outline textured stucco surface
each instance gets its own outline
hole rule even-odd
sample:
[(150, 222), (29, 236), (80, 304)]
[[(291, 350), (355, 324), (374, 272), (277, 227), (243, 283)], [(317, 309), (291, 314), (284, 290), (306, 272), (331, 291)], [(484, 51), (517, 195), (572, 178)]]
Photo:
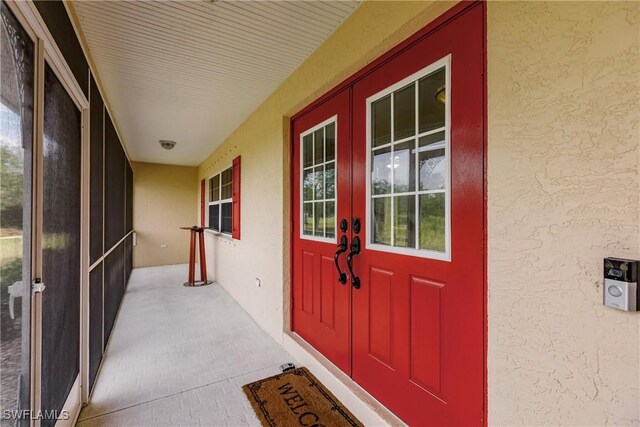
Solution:
[(135, 172), (134, 179), (134, 226), (137, 236), (137, 244), (134, 248), (134, 267), (145, 267), (187, 263), (189, 256), (189, 232), (179, 227), (197, 225), (200, 211), (193, 208), (199, 204), (199, 187), (196, 167), (190, 167), (138, 162), (134, 162), (132, 166)]
[(602, 259), (607, 256), (640, 257), (640, 215), (638, 163), (640, 156), (639, 116), (640, 112), (639, 3), (489, 3), (488, 12), (488, 354), (489, 423), (493, 425), (640, 425), (640, 364), (639, 353), (640, 313), (621, 312), (602, 306)]

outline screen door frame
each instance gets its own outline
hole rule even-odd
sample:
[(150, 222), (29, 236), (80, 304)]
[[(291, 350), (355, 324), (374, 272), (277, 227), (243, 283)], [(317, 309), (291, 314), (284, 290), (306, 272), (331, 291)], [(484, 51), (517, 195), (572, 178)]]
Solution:
[[(69, 419), (64, 424), (73, 425), (79, 414), (82, 403), (88, 400), (88, 282), (89, 266), (88, 249), (89, 223), (89, 102), (34, 4), (31, 0), (27, 2), (8, 0), (6, 4), (36, 44), (35, 76), (33, 166), (32, 235), (32, 282), (42, 276), (42, 251), (43, 163), (44, 88), (44, 75), (45, 61), (62, 84), (80, 112), (82, 126), (81, 130), (80, 209), (80, 321), (79, 340), (80, 372), (62, 410), (69, 410)], [(31, 414), (37, 414), (41, 408), (41, 362), (42, 340), (42, 294), (31, 292)], [(40, 427), (40, 419), (31, 419), (31, 426)]]

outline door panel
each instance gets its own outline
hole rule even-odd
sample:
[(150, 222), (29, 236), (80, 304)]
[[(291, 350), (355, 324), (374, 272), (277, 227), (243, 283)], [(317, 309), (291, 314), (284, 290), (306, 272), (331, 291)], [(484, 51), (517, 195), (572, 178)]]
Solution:
[(353, 86), (353, 216), (362, 220), (367, 243), (355, 261), (354, 272), (361, 277), (362, 286), (353, 292), (353, 378), (405, 421), (412, 425), (481, 424), (483, 419), (484, 325), (484, 302), (483, 107), (483, 6), (475, 6), (381, 66)]
[[(0, 105), (0, 266), (0, 408), (9, 411), (26, 411), (30, 409), (31, 282), (32, 268), (32, 178), (34, 99), (34, 43), (3, 1), (1, 7), (1, 35), (0, 72), (1, 76)], [(0, 426), (29, 425), (28, 416), (22, 415), (18, 421), (4, 416), (0, 419)]]
[[(333, 259), (339, 242), (343, 235), (338, 226), (340, 219), (350, 219), (350, 140), (349, 91), (343, 91), (308, 113), (295, 120), (293, 126), (293, 173), (293, 214), (295, 219), (293, 229), (293, 330), (320, 351), (345, 372), (350, 373), (350, 287), (338, 281), (339, 276)], [(343, 253), (339, 260), (342, 272), (346, 267)]]
[(367, 353), (389, 368), (393, 369), (392, 354), (392, 332), (393, 328), (392, 321), (394, 312), (392, 288), (393, 272), (372, 266), (370, 269), (369, 294), (369, 312), (376, 314), (369, 317), (368, 326), (368, 346)]
[(335, 300), (334, 298), (335, 292), (334, 288), (337, 281), (336, 272), (333, 259), (322, 255), (320, 277), (320, 285), (321, 289), (320, 296), (320, 321), (326, 326), (335, 332)]
[[(42, 410), (61, 411), (79, 373), (80, 327), (80, 269), (81, 155), (81, 113), (49, 65), (45, 63), (44, 85), (43, 204), (42, 279), (47, 288), (42, 294)], [(43, 420), (41, 425), (54, 425), (55, 420)]]
[(410, 371), (410, 381), (415, 384), (437, 395), (441, 392), (441, 372), (442, 362), (441, 358), (442, 346), (442, 325), (440, 319), (441, 314), (442, 294), (444, 284), (413, 276), (410, 283), (410, 358), (411, 362)]
[(314, 273), (313, 269), (314, 265), (315, 254), (307, 251), (302, 251), (302, 276), (303, 274), (301, 291), (302, 301), (302, 311), (310, 316), (314, 316)]

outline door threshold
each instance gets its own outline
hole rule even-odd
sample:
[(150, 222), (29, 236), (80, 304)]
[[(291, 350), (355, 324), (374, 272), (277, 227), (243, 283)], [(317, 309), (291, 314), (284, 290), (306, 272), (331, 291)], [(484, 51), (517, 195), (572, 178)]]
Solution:
[(343, 402), (364, 425), (372, 425), (407, 426), (404, 422), (329, 360), (300, 336), (293, 332), (285, 331), (284, 338), (284, 348), (304, 365)]

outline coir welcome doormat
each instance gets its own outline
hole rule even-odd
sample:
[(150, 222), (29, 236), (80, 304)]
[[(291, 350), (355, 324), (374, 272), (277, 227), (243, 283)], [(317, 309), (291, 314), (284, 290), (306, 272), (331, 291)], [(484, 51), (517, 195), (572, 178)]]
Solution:
[(260, 380), (243, 386), (243, 390), (246, 395), (263, 426), (276, 426), (280, 427), (299, 426), (356, 426), (360, 427), (363, 425), (305, 368), (298, 368), (287, 372)]

